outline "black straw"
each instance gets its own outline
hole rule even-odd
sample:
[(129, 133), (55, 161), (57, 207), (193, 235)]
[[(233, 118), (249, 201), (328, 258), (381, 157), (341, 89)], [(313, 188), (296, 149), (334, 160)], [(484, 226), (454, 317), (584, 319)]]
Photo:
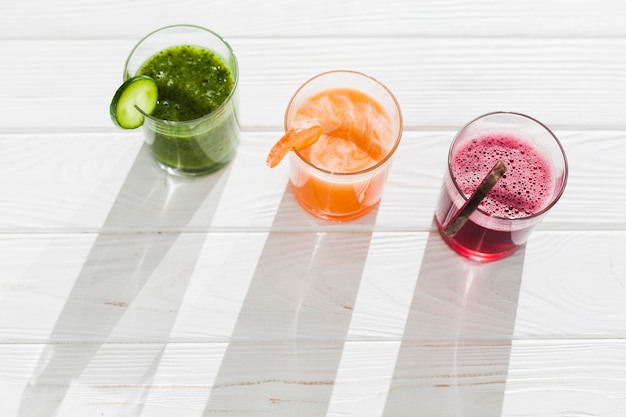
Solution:
[(473, 212), (477, 209), (481, 202), (500, 179), (507, 169), (506, 165), (500, 160), (499, 160), (484, 179), (474, 193), (454, 216), (453, 218), (443, 230), (443, 234), (449, 237), (453, 237), (462, 227), (469, 218)]

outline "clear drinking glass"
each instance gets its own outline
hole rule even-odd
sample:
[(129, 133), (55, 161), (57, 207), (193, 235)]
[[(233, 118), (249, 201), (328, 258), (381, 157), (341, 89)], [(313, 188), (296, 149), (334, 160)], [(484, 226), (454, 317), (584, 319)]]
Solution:
[[(435, 218), (439, 232), (447, 244), (458, 253), (468, 258), (479, 261), (491, 261), (503, 258), (525, 244), (530, 234), (563, 194), (568, 176), (568, 167), (565, 153), (557, 137), (542, 123), (526, 115), (508, 112), (494, 112), (478, 117), (460, 130), (454, 139), (449, 151), (447, 169), (445, 173), (438, 206), (435, 213)], [(486, 197), (458, 231), (451, 235), (449, 226), (456, 216), (497, 161), (503, 161), (508, 169)]]
[[(324, 135), (310, 148), (290, 153), (290, 186), (297, 200), (304, 209), (320, 218), (336, 221), (346, 221), (358, 218), (371, 211), (380, 201), (393, 156), (400, 142), (403, 128), (401, 111), (397, 100), (388, 88), (373, 78), (358, 72), (346, 70), (337, 70), (320, 74), (306, 81), (296, 92), (290, 101), (285, 114), (284, 125), (286, 131), (303, 121), (318, 120), (324, 128)], [(340, 164), (337, 158), (339, 154), (344, 156)]]
[[(238, 82), (239, 74), (237, 61), (232, 49), (227, 42), (214, 32), (198, 26), (188, 25), (174, 25), (159, 29), (147, 35), (135, 46), (127, 59), (124, 71), (125, 80), (137, 74), (145, 68), (144, 64), (158, 53), (169, 48), (186, 45), (211, 51), (217, 56), (232, 78), (232, 88), (221, 104), (206, 114), (202, 114), (189, 120), (167, 120), (146, 114), (143, 128), (145, 139), (155, 159), (163, 169), (173, 175), (186, 176), (196, 176), (211, 173), (226, 165), (235, 155), (240, 139), (240, 130), (238, 114)], [(174, 85), (159, 85), (159, 99), (161, 99), (161, 90), (174, 91), (176, 95), (185, 97), (187, 103), (203, 99), (202, 94), (209, 96), (213, 93), (209, 87), (204, 91), (196, 90), (188, 93), (184, 86)], [(196, 74), (191, 81), (197, 81), (200, 75), (208, 86), (216, 76), (225, 72), (211, 72), (208, 64), (206, 74)], [(185, 62), (177, 62), (176, 66), (181, 85), (185, 84), (185, 74), (189, 74)], [(219, 64), (212, 67), (222, 69)], [(195, 107), (192, 103), (187, 107)], [(159, 73), (154, 76), (159, 79)]]

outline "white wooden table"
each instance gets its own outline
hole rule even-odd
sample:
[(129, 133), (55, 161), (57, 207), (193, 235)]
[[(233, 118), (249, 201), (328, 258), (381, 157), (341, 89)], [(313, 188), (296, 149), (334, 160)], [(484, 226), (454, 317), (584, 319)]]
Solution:
[[(571, 1), (323, 0), (307, 3), (288, 0), (137, 1), (3, 0), (0, 6), (0, 390), (1, 417), (211, 416), (283, 416), (624, 417), (626, 413), (626, 8), (622, 0)], [(115, 129), (108, 116), (109, 101), (121, 81), (124, 60), (137, 40), (155, 28), (176, 23), (199, 24), (221, 33), (232, 45), (240, 63), (243, 136), (237, 157), (223, 172), (196, 180), (175, 179), (159, 170), (145, 150), (141, 132)], [(444, 245), (433, 228), (432, 219), (450, 142), (457, 128), (474, 117), (496, 109), (529, 113), (549, 125), (559, 136), (569, 158), (570, 176), (565, 195), (529, 240), (526, 250), (497, 263), (479, 264), (462, 259)], [(304, 80), (322, 71), (344, 68), (366, 72), (383, 82), (398, 96), (406, 126), (381, 204), (376, 212), (350, 224), (328, 224), (303, 213), (287, 187), (288, 163), (271, 170), (264, 165), (265, 154), (282, 132), (282, 115), (292, 93)]]

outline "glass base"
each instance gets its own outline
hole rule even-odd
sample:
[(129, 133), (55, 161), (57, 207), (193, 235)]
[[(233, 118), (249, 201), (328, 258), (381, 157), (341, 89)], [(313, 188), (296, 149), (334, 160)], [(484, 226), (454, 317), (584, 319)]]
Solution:
[(327, 221), (331, 222), (340, 223), (352, 221), (361, 218), (365, 216), (374, 210), (379, 204), (379, 203), (369, 206), (367, 206), (360, 210), (359, 211), (345, 214), (338, 214), (330, 213), (314, 209), (305, 205), (300, 201), (296, 199), (301, 207), (308, 213), (312, 215), (317, 218)]
[(466, 247), (460, 244), (455, 240), (442, 233), (441, 228), (438, 227), (439, 234), (445, 243), (458, 254), (468, 259), (479, 262), (491, 262), (499, 260), (509, 256), (523, 246), (516, 246), (506, 251), (490, 253), (479, 252)]
[(187, 178), (198, 177), (208, 175), (217, 171), (228, 165), (230, 161), (225, 162), (221, 163), (217, 163), (209, 166), (205, 168), (197, 169), (185, 169), (177, 167), (173, 167), (162, 163), (160, 161), (156, 161), (157, 165), (166, 172), (171, 175), (179, 177), (183, 177)]

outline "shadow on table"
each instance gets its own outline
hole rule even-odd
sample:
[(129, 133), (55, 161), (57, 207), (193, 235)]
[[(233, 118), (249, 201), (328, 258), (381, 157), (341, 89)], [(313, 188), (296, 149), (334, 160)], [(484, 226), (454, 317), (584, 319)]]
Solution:
[(430, 233), (397, 360), (384, 412), (384, 417), (413, 416), (479, 417), (497, 417), (501, 415), (524, 260), (524, 248), (508, 258), (495, 262), (482, 264), (465, 259), (450, 250), (435, 231)]
[[(300, 231), (286, 231), (290, 226), (318, 222), (298, 206), (291, 192), (286, 190), (260, 257), (232, 335), (232, 340), (227, 349), (204, 411), (205, 416), (225, 414), (231, 416), (302, 416), (313, 417), (326, 415), (347, 334), (371, 239), (371, 232), (344, 232), (337, 228), (330, 232), (308, 230)], [(374, 224), (377, 212), (375, 211), (358, 221), (362, 224)]]
[[(195, 265), (203, 245), (204, 234), (182, 234), (179, 229), (189, 224), (199, 212), (208, 223), (228, 177), (229, 167), (213, 175), (193, 180), (171, 177), (157, 168), (145, 144), (140, 151), (87, 257), (49, 337), (49, 343), (35, 367), (38, 373), (23, 392), (18, 416), (55, 416), (73, 381), (78, 379), (105, 343), (134, 340), (163, 342), (170, 333), (193, 271), (190, 265)], [(115, 384), (128, 384), (134, 386), (151, 380), (158, 366), (164, 345), (156, 343), (153, 348), (146, 346), (147, 356), (141, 358), (143, 367), (133, 363), (135, 374), (125, 369), (115, 376)], [(155, 291), (159, 299), (161, 310), (133, 308), (133, 302), (141, 303), (144, 297), (154, 306)], [(140, 404), (143, 402), (125, 398), (128, 403)], [(160, 232), (168, 226), (173, 226), (171, 232)], [(137, 409), (130, 414), (139, 414)]]

